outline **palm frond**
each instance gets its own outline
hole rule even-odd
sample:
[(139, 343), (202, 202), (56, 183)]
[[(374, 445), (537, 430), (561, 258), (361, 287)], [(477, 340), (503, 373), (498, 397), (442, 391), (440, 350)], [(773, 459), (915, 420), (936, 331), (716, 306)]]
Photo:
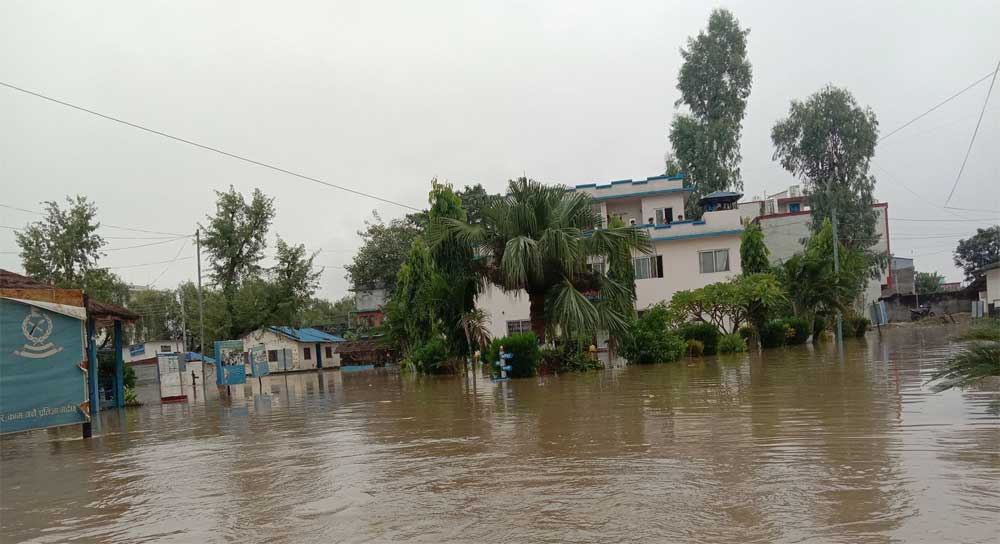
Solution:
[(538, 243), (526, 236), (518, 236), (507, 241), (501, 261), (499, 271), (506, 288), (525, 287), (531, 279), (539, 274), (541, 267), (541, 257), (538, 250)]
[(551, 289), (546, 305), (547, 319), (551, 322), (557, 323), (565, 328), (564, 332), (569, 334), (594, 333), (600, 328), (600, 317), (596, 307), (586, 296), (576, 289), (567, 277), (562, 282)]

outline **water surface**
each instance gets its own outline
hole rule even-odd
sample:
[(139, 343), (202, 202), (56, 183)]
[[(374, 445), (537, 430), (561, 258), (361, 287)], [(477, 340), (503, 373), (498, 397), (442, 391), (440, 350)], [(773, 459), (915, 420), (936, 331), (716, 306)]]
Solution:
[(997, 542), (1000, 526), (1000, 386), (992, 382), (975, 389), (932, 394), (923, 382), (957, 346), (949, 340), (956, 329), (908, 328), (847, 342), (843, 358), (829, 345), (785, 348), (764, 353), (494, 384), (453, 378), (414, 378), (387, 371), (311, 373), (271, 377), (234, 390), (234, 399), (221, 401), (211, 387), (190, 404), (157, 405), (103, 414), (98, 437), (84, 442), (76, 427), (11, 435), (0, 442), (0, 542), (624, 542)]

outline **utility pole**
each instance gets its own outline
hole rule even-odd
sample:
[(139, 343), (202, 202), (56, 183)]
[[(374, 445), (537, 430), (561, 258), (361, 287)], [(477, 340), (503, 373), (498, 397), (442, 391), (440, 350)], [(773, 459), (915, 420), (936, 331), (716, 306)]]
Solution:
[(200, 348), (202, 357), (206, 356), (207, 348), (206, 343), (204, 323), (204, 313), (202, 287), (201, 263), (200, 242), (200, 227), (196, 232), (197, 263), (198, 283), (198, 297), (199, 315), (200, 337)]
[[(836, 211), (836, 207), (832, 207), (832, 223), (833, 245), (834, 270), (839, 282), (839, 248), (838, 225)], [(836, 339), (838, 350), (842, 350), (842, 343), (843, 339), (842, 332), (842, 316), (839, 308), (836, 314)]]
[(178, 289), (178, 295), (180, 306), (180, 312), (182, 323), (182, 351), (187, 352), (188, 343), (187, 339), (186, 322), (186, 316), (182, 289)]

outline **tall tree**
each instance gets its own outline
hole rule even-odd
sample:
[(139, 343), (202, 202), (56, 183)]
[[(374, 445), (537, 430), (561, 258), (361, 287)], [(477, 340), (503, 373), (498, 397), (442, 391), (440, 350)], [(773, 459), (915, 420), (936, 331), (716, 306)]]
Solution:
[(365, 222), (365, 229), (357, 232), (363, 243), (354, 257), (352, 263), (345, 266), (347, 273), (346, 277), (354, 289), (374, 289), (383, 288), (391, 296), (396, 287), (397, 275), (411, 248), (413, 241), (422, 235), (422, 228), (418, 226), (418, 222), (426, 222), (415, 214), (385, 223), (377, 213), (373, 213), (373, 219)]
[(135, 291), (131, 296), (128, 305), (128, 309), (142, 317), (133, 327), (134, 331), (132, 337), (132, 342), (142, 342), (182, 338), (184, 334), (182, 326), (183, 318), (182, 314), (183, 310), (177, 297), (177, 291), (149, 289)]
[(919, 294), (928, 294), (938, 292), (940, 289), (944, 279), (941, 275), (936, 272), (917, 272), (915, 275), (915, 282), (916, 292)]
[(963, 270), (967, 281), (975, 281), (982, 276), (975, 271), (983, 266), (1000, 260), (1000, 225), (995, 225), (991, 227), (978, 229), (975, 235), (967, 239), (960, 240), (954, 253), (954, 263)]
[(741, 235), (740, 253), (742, 274), (746, 275), (760, 273), (770, 272), (771, 268), (770, 263), (770, 252), (764, 241), (764, 234), (758, 223), (754, 222), (747, 225)]
[(54, 201), (45, 202), (45, 217), (41, 220), (27, 225), (23, 231), (14, 233), (26, 275), (59, 287), (82, 289), (91, 297), (98, 300), (120, 304), (126, 303), (129, 295), (127, 285), (116, 275), (106, 269), (98, 268), (97, 263), (104, 254), (100, 251), (107, 243), (97, 232), (101, 224), (96, 220), (97, 207), (85, 197), (79, 195), (74, 198), (66, 197), (67, 206), (64, 208)]
[(793, 100), (787, 118), (779, 120), (772, 129), (772, 140), (775, 147), (774, 157), (787, 171), (804, 180), (812, 211), (812, 230), (817, 233), (836, 211), (840, 241), (849, 247), (867, 250), (879, 240), (875, 232), (876, 214), (872, 208), (875, 177), (868, 172), (878, 137), (878, 122), (872, 108), (859, 106), (851, 93), (845, 89), (828, 86), (803, 101)]
[(489, 200), (498, 196), (489, 194), (483, 186), (478, 183), (472, 186), (465, 186), (461, 191), (455, 191), (461, 202), (461, 207), (465, 212), (467, 221), (471, 224), (477, 224), (481, 222), (482, 214), (482, 209), (488, 204)]
[(391, 341), (397, 345), (403, 353), (408, 355), (414, 348), (422, 345), (431, 339), (439, 337), (442, 333), (438, 309), (438, 296), (444, 286), (440, 276), (436, 273), (432, 256), (422, 238), (416, 238), (413, 243), (407, 258), (398, 272), (397, 288), (392, 298), (385, 308), (387, 331)]
[(626, 330), (628, 317), (621, 308), (632, 308), (635, 299), (630, 287), (604, 275), (595, 273), (588, 267), (592, 260), (603, 260), (637, 251), (647, 253), (652, 249), (648, 234), (632, 227), (613, 227), (591, 231), (592, 226), (600, 223), (588, 194), (570, 193), (559, 187), (550, 187), (525, 178), (509, 181), (507, 196), (491, 201), (483, 210), (483, 221), (477, 225), (451, 218), (442, 218), (430, 234), (431, 243), (435, 245), (457, 241), (472, 250), (483, 265), (476, 271), (484, 279), (507, 291), (526, 291), (529, 300), (532, 331), (540, 338), (544, 338), (551, 325), (558, 325), (565, 334), (585, 334), (601, 329), (617, 333)]
[[(715, 9), (709, 17), (707, 31), (701, 31), (696, 38), (688, 38), (687, 47), (680, 50), (684, 61), (679, 74), (677, 87), (682, 96), (674, 106), (685, 105), (691, 113), (676, 115), (671, 125), (670, 138), (676, 163), (695, 189), (687, 203), (686, 215), (690, 218), (699, 218), (702, 212), (697, 200), (713, 191), (733, 189), (742, 190), (742, 181), (740, 173), (740, 138), (746, 106), (752, 83), (752, 67), (747, 58), (747, 39), (750, 29), (743, 29), (733, 14), (726, 9)], [(672, 168), (668, 161), (667, 170)]]
[(273, 199), (266, 196), (259, 190), (254, 190), (251, 201), (247, 200), (231, 186), (227, 192), (217, 192), (216, 212), (214, 216), (209, 216), (202, 243), (210, 256), (208, 269), (212, 282), (221, 289), (230, 319), (226, 332), (231, 338), (244, 331), (235, 323), (240, 320), (236, 314), (236, 300), (238, 290), (245, 281), (259, 277), (261, 270), (260, 264), (267, 246), (266, 237), (275, 213)]
[(304, 245), (295, 245), (289, 244), (279, 237), (276, 244), (276, 264), (268, 271), (272, 286), (273, 306), (271, 320), (276, 324), (298, 326), (302, 325), (303, 312), (308, 305), (319, 286), (319, 279), (323, 270), (314, 270), (313, 262), (316, 254), (307, 255)]

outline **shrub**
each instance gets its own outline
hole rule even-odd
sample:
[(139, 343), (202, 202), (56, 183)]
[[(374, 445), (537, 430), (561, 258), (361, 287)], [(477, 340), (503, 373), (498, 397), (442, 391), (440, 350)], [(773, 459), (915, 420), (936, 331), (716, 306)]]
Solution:
[(561, 371), (566, 372), (586, 372), (603, 368), (603, 364), (600, 360), (593, 357), (588, 353), (579, 351), (567, 353), (563, 360), (563, 365)]
[(140, 406), (143, 404), (139, 401), (137, 393), (134, 387), (126, 386), (124, 389), (124, 404), (127, 406)]
[(540, 359), (539, 370), (552, 373), (567, 372), (584, 372), (603, 368), (603, 364), (588, 353), (583, 351), (579, 351), (575, 345), (568, 345), (561, 348), (544, 347), (540, 349)]
[(513, 358), (501, 363), (511, 365), (512, 369), (507, 376), (514, 378), (532, 377), (536, 374), (541, 352), (534, 334), (530, 332), (526, 332), (495, 339), (491, 343), (487, 351), (485, 363), (489, 365), (494, 376), (500, 376), (500, 370), (494, 363), (499, 360), (499, 349), (502, 344), (505, 352), (513, 354)]
[(738, 334), (744, 341), (748, 342), (753, 335), (753, 328), (748, 325), (744, 325), (738, 328)]
[(431, 338), (424, 343), (413, 348), (410, 358), (410, 361), (416, 370), (423, 373), (434, 374), (450, 373), (453, 369), (452, 366), (447, 364), (448, 354), (447, 347), (444, 340), (440, 338)]
[(821, 336), (826, 330), (828, 326), (828, 321), (826, 317), (817, 315), (814, 318), (812, 329), (812, 332), (814, 341), (818, 340)]
[(705, 349), (704, 345), (701, 341), (694, 339), (689, 339), (686, 343), (686, 352), (689, 357), (701, 357), (703, 354)]
[(623, 336), (619, 352), (632, 364), (646, 364), (670, 362), (680, 359), (685, 351), (684, 341), (676, 335), (670, 332), (671, 319), (669, 313), (663, 305), (657, 305), (644, 312), (642, 316), (632, 322), (627, 333)]
[(720, 338), (718, 346), (718, 353), (737, 353), (747, 351), (747, 344), (743, 337), (739, 334), (734, 333), (724, 335)]
[(843, 332), (845, 336), (855, 336), (860, 337), (864, 336), (867, 331), (870, 324), (870, 319), (863, 317), (853, 317), (843, 319)]
[(789, 329), (787, 323), (781, 319), (775, 319), (765, 323), (760, 333), (760, 337), (761, 343), (764, 348), (768, 348), (779, 347), (785, 344)]
[(809, 323), (806, 319), (797, 317), (788, 317), (785, 321), (791, 332), (786, 338), (786, 343), (790, 345), (801, 344), (805, 343), (811, 333), (811, 327)]
[(709, 323), (696, 323), (683, 324), (679, 331), (684, 340), (697, 340), (702, 343), (705, 355), (714, 355), (717, 351), (718, 342), (720, 335), (719, 330), (713, 325)]

